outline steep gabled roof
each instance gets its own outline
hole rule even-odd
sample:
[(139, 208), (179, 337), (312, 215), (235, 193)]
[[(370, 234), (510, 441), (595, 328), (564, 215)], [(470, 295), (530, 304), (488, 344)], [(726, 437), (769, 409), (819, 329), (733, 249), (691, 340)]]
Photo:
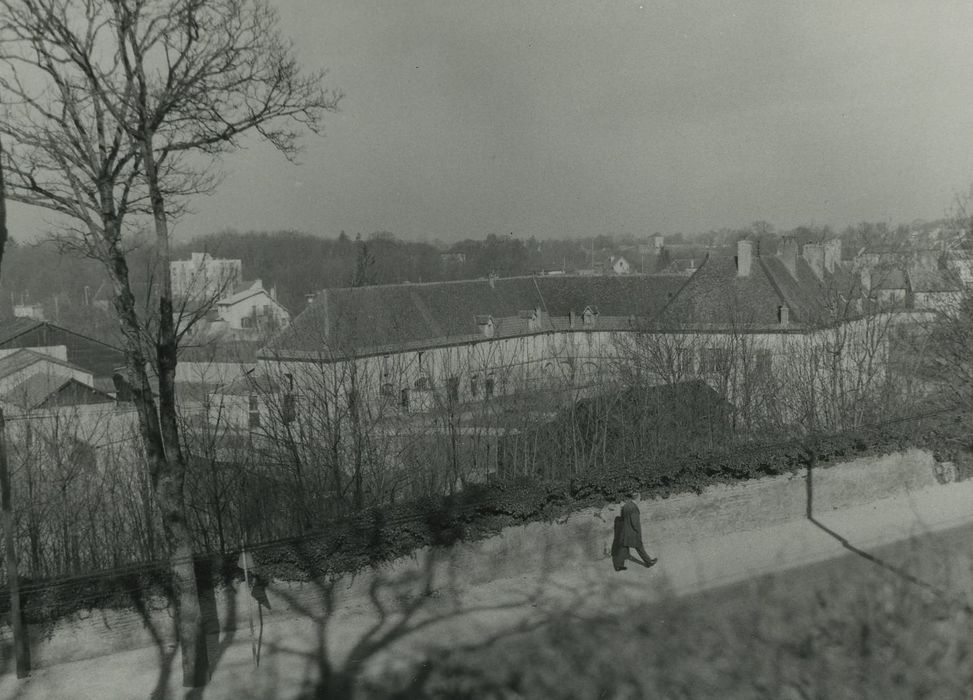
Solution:
[(948, 270), (916, 268), (908, 271), (909, 286), (913, 292), (926, 293), (955, 292), (962, 290), (962, 283), (957, 280), (954, 273)]
[(778, 322), (778, 311), (783, 299), (763, 266), (755, 259), (749, 276), (739, 277), (733, 256), (711, 256), (688, 281), (676, 297), (666, 308), (660, 320), (663, 325), (672, 326), (721, 327), (730, 325), (745, 328), (776, 326)]
[(59, 406), (80, 405), (98, 403), (110, 403), (114, 401), (111, 396), (104, 392), (89, 386), (73, 378), (57, 376), (44, 373), (39, 373), (30, 377), (5, 393), (0, 398), (5, 402), (26, 410)]
[(0, 323), (0, 346), (26, 333), (44, 325), (45, 322), (29, 318), (21, 318), (19, 317)]
[(81, 367), (48, 355), (25, 348), (16, 351), (0, 359), (0, 378), (6, 377), (16, 372), (31, 366), (39, 362), (45, 361), (75, 371), (91, 374), (91, 372)]
[[(385, 352), (484, 339), (477, 326), (477, 317), (493, 317), (496, 338), (554, 330), (556, 318), (567, 319), (572, 312), (580, 316), (586, 306), (598, 306), (603, 317), (623, 318), (650, 317), (658, 313), (685, 282), (684, 278), (661, 276), (603, 277), (555, 276), (390, 285), (325, 290), (319, 293), (313, 303), (270, 343), (263, 354), (286, 356), (289, 352), (330, 354), (336, 356)], [(543, 312), (539, 326), (530, 328), (522, 312), (539, 308)]]
[(102, 340), (61, 325), (55, 324), (49, 321), (44, 321), (28, 318), (16, 318), (0, 322), (0, 348), (26, 333), (45, 327), (52, 331), (70, 334), (101, 345), (117, 351), (118, 348)]
[(738, 276), (736, 259), (731, 255), (714, 255), (707, 258), (659, 318), (659, 325), (705, 329), (735, 328), (741, 330), (782, 331), (780, 308), (786, 306), (789, 313), (787, 328), (800, 329), (826, 325), (857, 312), (852, 302), (861, 296), (859, 276), (839, 266), (818, 276), (803, 257), (797, 256), (791, 271), (779, 255), (753, 255), (749, 276)]

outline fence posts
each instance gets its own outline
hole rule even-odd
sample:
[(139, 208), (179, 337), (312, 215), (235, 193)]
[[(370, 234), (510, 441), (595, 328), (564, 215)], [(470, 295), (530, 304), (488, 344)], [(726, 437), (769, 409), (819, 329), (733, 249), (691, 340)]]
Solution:
[(4, 534), (4, 560), (11, 605), (10, 613), (16, 664), (16, 673), (18, 678), (25, 678), (30, 673), (29, 645), (23, 620), (20, 602), (18, 565), (15, 540), (15, 525), (10, 478), (7, 456), (5, 421), (2, 409), (0, 409), (0, 512)]

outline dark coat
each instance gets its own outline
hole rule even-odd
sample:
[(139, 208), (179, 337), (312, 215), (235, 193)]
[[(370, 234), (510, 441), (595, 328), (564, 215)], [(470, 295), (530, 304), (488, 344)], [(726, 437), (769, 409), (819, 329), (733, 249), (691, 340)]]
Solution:
[(639, 508), (633, 501), (629, 500), (623, 504), (621, 511), (621, 524), (620, 545), (624, 547), (641, 547), (643, 544)]

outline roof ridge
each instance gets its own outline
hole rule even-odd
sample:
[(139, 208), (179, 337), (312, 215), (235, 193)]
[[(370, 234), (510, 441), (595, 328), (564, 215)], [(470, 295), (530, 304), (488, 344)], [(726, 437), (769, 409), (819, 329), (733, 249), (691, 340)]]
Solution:
[(792, 302), (787, 298), (774, 276), (769, 269), (763, 255), (758, 255), (757, 258), (759, 264), (770, 284), (781, 301), (787, 305), (789, 314), (793, 313), (796, 318), (793, 318), (794, 321), (801, 321), (798, 310)]
[(419, 313), (430, 326), (433, 331), (439, 336), (443, 335), (442, 329), (422, 299), (415, 292), (410, 290), (409, 297), (415, 307), (418, 309)]
[(691, 275), (682, 283), (677, 291), (669, 298), (664, 306), (660, 309), (655, 318), (661, 318), (669, 309), (669, 308), (683, 292), (688, 285), (694, 278), (706, 265), (710, 259), (709, 253), (707, 252), (703, 260), (696, 270), (693, 275)]

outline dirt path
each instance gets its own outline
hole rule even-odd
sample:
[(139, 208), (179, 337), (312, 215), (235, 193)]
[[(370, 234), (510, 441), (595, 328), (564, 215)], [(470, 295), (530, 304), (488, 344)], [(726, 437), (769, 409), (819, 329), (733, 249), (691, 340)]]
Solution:
[[(344, 603), (330, 615), (258, 625), (260, 662), (255, 669), (247, 624), (216, 645), (217, 664), (209, 687), (187, 696), (215, 700), (234, 698), (298, 698), (323, 697), (321, 678), (327, 678), (331, 697), (347, 683), (380, 669), (407, 665), (432, 648), (469, 646), (542, 624), (549, 616), (566, 610), (611, 615), (633, 606), (708, 589), (853, 553), (866, 558), (880, 546), (973, 523), (973, 481), (944, 487), (935, 487), (857, 507), (831, 511), (761, 529), (680, 541), (655, 542), (648, 530), (648, 550), (661, 558), (651, 571), (631, 564), (626, 572), (613, 572), (609, 558), (554, 562), (545, 573), (497, 580), (461, 589), (444, 580), (393, 579), (376, 584), (370, 596)], [(51, 698), (122, 698), (183, 697), (178, 678), (179, 658), (171, 659), (172, 676), (161, 681), (159, 650), (143, 649), (39, 670), (26, 682), (7, 676), (0, 678), (0, 698), (46, 699)], [(872, 564), (909, 571), (909, 546), (905, 544)], [(941, 540), (923, 539), (924, 548)], [(322, 598), (334, 592), (321, 588)]]

